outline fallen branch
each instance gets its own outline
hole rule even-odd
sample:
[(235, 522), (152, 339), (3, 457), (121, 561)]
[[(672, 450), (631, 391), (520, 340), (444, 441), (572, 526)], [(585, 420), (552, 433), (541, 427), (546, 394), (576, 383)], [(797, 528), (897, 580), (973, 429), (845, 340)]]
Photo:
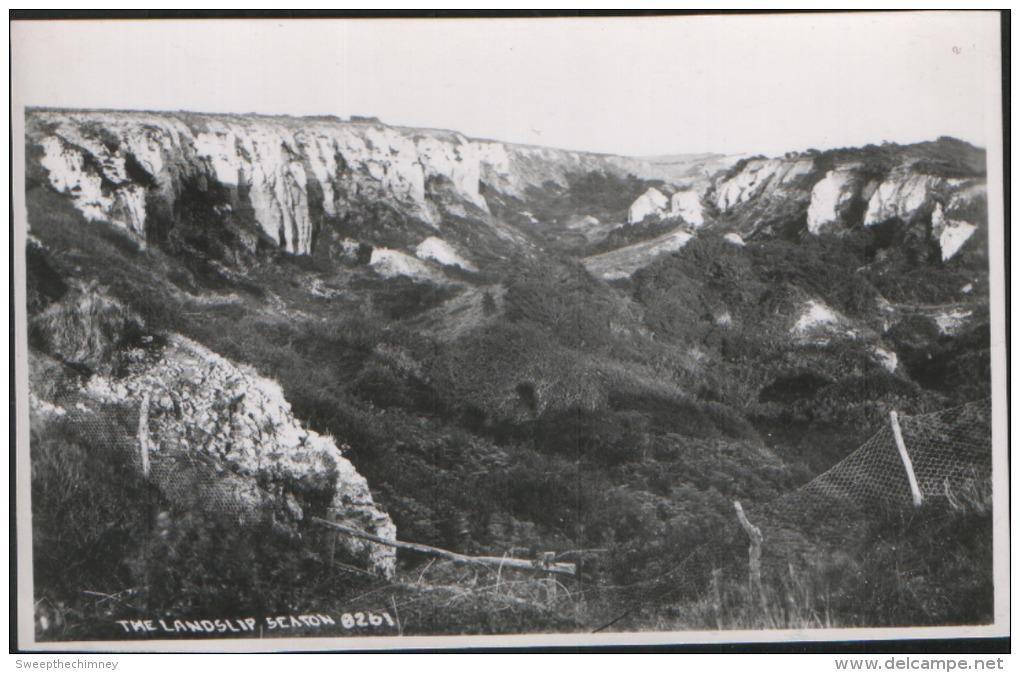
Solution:
[(576, 576), (576, 564), (551, 561), (548, 554), (540, 560), (531, 560), (502, 557), (470, 556), (426, 545), (386, 539), (357, 529), (316, 517), (312, 517), (311, 521), (319, 525), (339, 531), (352, 536), (395, 548), (441, 557), (456, 563), (533, 571), (572, 576)]

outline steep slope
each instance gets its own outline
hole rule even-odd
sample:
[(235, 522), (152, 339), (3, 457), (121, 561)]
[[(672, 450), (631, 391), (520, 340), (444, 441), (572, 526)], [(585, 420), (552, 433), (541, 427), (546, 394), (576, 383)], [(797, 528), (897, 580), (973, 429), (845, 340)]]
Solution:
[[(455, 244), (481, 238), (499, 254), (526, 245), (527, 239), (492, 217), (482, 189), (521, 198), (531, 190), (567, 185), (570, 176), (594, 171), (624, 177), (635, 161), (600, 155), (472, 140), (456, 132), (391, 127), (376, 121), (345, 121), (335, 118), (307, 118), (102, 111), (30, 110), (27, 117), (31, 176), (67, 196), (89, 221), (107, 220), (141, 242), (184, 242), (225, 257), (266, 248), (307, 255), (337, 242), (336, 231), (351, 233), (372, 244), (413, 248), (431, 235), (453, 236)], [(476, 255), (484, 247), (474, 240)]]
[[(373, 122), (220, 115), (37, 111), (30, 113), (27, 204), (31, 226), (29, 314), (38, 320), (71, 289), (93, 288), (145, 319), (141, 334), (114, 320), (118, 343), (75, 337), (53, 344), (35, 334), (34, 347), (78, 373), (72, 400), (35, 378), (36, 408), (61, 432), (34, 445), (54, 467), (38, 490), (60, 481), (62, 461), (93, 431), (79, 403), (120, 427), (116, 433), (142, 501), (154, 484), (137, 479), (139, 397), (150, 394), (149, 430), (180, 454), (202, 455), (230, 493), (270, 492), (265, 504), (238, 498), (286, 535), (244, 561), (324, 548), (301, 517), (331, 515), (388, 535), (390, 520), (402, 539), (480, 555), (611, 548), (584, 569), (589, 582), (614, 585), (651, 580), (733, 524), (732, 500), (761, 504), (832, 465), (894, 408), (909, 414), (987, 397), (989, 375), (986, 228), (981, 151), (954, 141), (794, 155), (726, 164), (718, 157), (664, 159), (658, 175), (638, 160), (471, 140), (452, 132), (394, 128)], [(255, 584), (229, 566), (200, 572), (273, 597), (266, 609), (291, 609), (291, 591), (319, 592), (306, 570)], [(461, 576), (401, 553), (397, 580), (456, 582)], [(157, 508), (128, 522), (137, 535), (158, 537), (165, 522)], [(652, 189), (654, 213), (627, 225), (628, 206)], [(330, 574), (329, 611), (354, 594), (349, 583)], [(92, 584), (63, 583), (55, 570), (47, 587), (61, 600)], [(353, 547), (338, 561), (388, 570)], [(153, 482), (172, 473), (154, 449)], [(115, 485), (119, 474), (104, 463), (90, 470)], [(129, 572), (102, 591), (140, 585)], [(48, 501), (59, 533), (61, 502)], [(174, 394), (192, 402), (177, 416)], [(215, 510), (178, 507), (209, 519)], [(32, 371), (48, 369), (41, 355)]]
[[(307, 429), (295, 416), (279, 385), (247, 367), (239, 366), (179, 334), (154, 334), (116, 300), (92, 286), (68, 292), (32, 320), (31, 384), (32, 430), (41, 442), (56, 432), (49, 427), (58, 423), (78, 425), (86, 441), (104, 442), (97, 428), (126, 412), (137, 425), (138, 459), (116, 439), (103, 448), (97, 460), (135, 463), (173, 507), (187, 509), (197, 500), (234, 526), (256, 529), (267, 524), (283, 535), (295, 536), (310, 516), (326, 517), (392, 540), (397, 532), (389, 516), (375, 505), (367, 483), (331, 438)], [(346, 558), (379, 575), (392, 576), (395, 568), (393, 550), (352, 539), (339, 541)], [(29, 278), (33, 286), (42, 279)]]
[(681, 220), (691, 228), (716, 228), (739, 235), (743, 241), (759, 237), (834, 234), (840, 236), (865, 233), (875, 250), (889, 249), (897, 253), (945, 264), (963, 251), (983, 257), (987, 217), (984, 152), (960, 141), (944, 138), (937, 141), (908, 146), (888, 145), (820, 152), (793, 153), (781, 158), (756, 157), (742, 160), (704, 181), (665, 188), (669, 203), (658, 190), (650, 190), (631, 203), (631, 225), (647, 218), (660, 221)]

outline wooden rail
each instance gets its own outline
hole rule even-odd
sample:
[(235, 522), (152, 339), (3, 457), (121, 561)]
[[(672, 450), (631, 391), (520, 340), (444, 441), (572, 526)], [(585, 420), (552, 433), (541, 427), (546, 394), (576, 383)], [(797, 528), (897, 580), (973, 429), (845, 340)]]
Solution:
[(577, 571), (576, 564), (570, 563), (555, 562), (553, 553), (545, 553), (541, 559), (532, 560), (504, 557), (470, 556), (426, 545), (386, 539), (357, 529), (316, 517), (312, 517), (311, 522), (359, 538), (387, 546), (445, 558), (455, 563), (510, 568), (570, 576), (576, 576)]

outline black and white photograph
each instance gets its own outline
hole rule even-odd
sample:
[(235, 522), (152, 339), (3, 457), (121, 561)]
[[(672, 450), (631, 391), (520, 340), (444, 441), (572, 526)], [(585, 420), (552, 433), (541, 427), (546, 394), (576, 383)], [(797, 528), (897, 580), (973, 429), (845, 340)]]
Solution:
[(997, 11), (592, 16), (588, 17), (135, 19), (19, 20), (11, 21), (13, 346), (16, 363), (17, 643), (36, 651), (231, 651), (510, 647), (984, 637), (1010, 634), (1002, 18)]

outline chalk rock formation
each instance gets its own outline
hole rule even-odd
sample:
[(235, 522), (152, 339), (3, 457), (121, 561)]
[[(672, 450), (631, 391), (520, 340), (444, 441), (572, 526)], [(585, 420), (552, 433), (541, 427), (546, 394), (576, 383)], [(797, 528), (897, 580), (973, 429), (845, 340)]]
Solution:
[(415, 257), (399, 251), (385, 248), (375, 248), (371, 253), (370, 266), (379, 274), (386, 277), (404, 276), (419, 280), (431, 280), (438, 279), (439, 275), (425, 262)]
[(977, 226), (965, 221), (952, 219), (947, 216), (941, 204), (937, 204), (932, 214), (932, 236), (937, 240), (941, 253), (942, 260), (947, 261), (957, 254), (963, 246), (977, 230)]
[(489, 210), (481, 185), (516, 196), (549, 183), (566, 186), (569, 175), (594, 171), (626, 177), (631, 162), (625, 158), (468, 139), (460, 133), (442, 130), (394, 128), (370, 119), (348, 122), (335, 118), (306, 118), (107, 111), (29, 110), (29, 144), (37, 146), (51, 187), (67, 196), (88, 220), (107, 220), (145, 241), (153, 209), (172, 219), (180, 217), (180, 203), (203, 201), (217, 217), (251, 229), (257, 237), (243, 241), (253, 248), (259, 239), (294, 254), (310, 254), (323, 219), (343, 218), (367, 202), (385, 205), (429, 225), (439, 225), (444, 207), (461, 214), (475, 210), (483, 219)]
[(846, 319), (833, 309), (820, 300), (809, 300), (803, 306), (796, 322), (790, 331), (793, 336), (804, 337), (838, 331), (847, 323)]
[(662, 216), (668, 211), (670, 200), (661, 192), (655, 188), (649, 188), (646, 192), (637, 198), (631, 205), (628, 212), (628, 224), (634, 224), (638, 223), (650, 216)]
[(725, 211), (756, 198), (767, 190), (773, 191), (790, 188), (796, 185), (798, 179), (807, 175), (813, 170), (814, 164), (810, 159), (791, 161), (780, 159), (755, 159), (747, 162), (737, 174), (715, 185), (715, 203), (720, 210)]
[(811, 193), (811, 198), (807, 213), (807, 228), (811, 233), (816, 234), (835, 225), (842, 223), (846, 210), (859, 193), (861, 179), (852, 169), (829, 170), (824, 177), (813, 186)]
[(697, 228), (705, 225), (705, 218), (701, 195), (696, 189), (683, 189), (673, 194), (670, 200), (669, 216), (682, 218), (687, 223)]
[(417, 257), (424, 260), (432, 260), (447, 266), (456, 266), (466, 270), (476, 270), (476, 267), (459, 254), (455, 248), (445, 241), (437, 237), (428, 237), (418, 245), (415, 252)]
[(869, 199), (863, 222), (864, 226), (871, 226), (892, 219), (898, 219), (904, 222), (912, 222), (917, 217), (931, 211), (933, 203), (933, 192), (943, 186), (943, 180), (937, 177), (908, 170), (896, 170), (883, 180)]
[[(388, 515), (376, 507), (366, 481), (345, 457), (333, 439), (308, 430), (295, 419), (279, 385), (246, 367), (238, 366), (184, 337), (172, 335), (156, 356), (139, 351), (127, 375), (118, 379), (94, 374), (81, 389), (86, 399), (104, 404), (142, 405), (143, 396), (148, 398), (148, 436), (151, 447), (152, 478), (169, 496), (196, 488), (214, 488), (216, 505), (235, 514), (239, 523), (264, 517), (267, 509), (275, 510), (273, 516), (300, 520), (306, 516), (301, 503), (321, 498), (327, 511), (311, 512), (388, 539), (395, 539), (396, 530)], [(377, 573), (390, 576), (395, 570), (393, 549), (351, 538), (338, 539), (351, 559)], [(191, 455), (210, 461), (211, 469), (226, 470), (209, 485), (193, 483), (174, 466)]]

